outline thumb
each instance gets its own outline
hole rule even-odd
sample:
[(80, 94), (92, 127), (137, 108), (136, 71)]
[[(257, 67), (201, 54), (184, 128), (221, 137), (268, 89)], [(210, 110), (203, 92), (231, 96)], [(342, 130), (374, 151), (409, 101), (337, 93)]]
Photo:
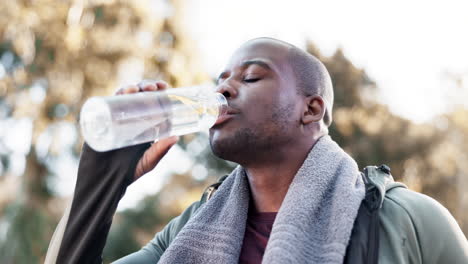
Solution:
[(139, 161), (136, 167), (134, 180), (136, 180), (145, 174), (153, 169), (166, 154), (172, 146), (178, 142), (179, 138), (178, 136), (173, 136), (168, 138), (162, 139), (158, 141), (151, 145), (151, 147), (147, 149)]

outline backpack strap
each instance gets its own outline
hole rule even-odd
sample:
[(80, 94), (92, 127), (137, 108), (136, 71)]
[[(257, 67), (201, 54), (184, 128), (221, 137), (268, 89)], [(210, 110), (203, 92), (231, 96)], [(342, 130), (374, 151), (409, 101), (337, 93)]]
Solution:
[(204, 192), (200, 200), (200, 204), (203, 204), (209, 200), (213, 195), (219, 187), (228, 176), (229, 175), (224, 175), (215, 183), (207, 187)]
[[(379, 166), (367, 166), (361, 174), (366, 187), (366, 195), (359, 210), (355, 225), (357, 229), (354, 235), (359, 241), (363, 241), (367, 240), (366, 248), (356, 247), (358, 248), (350, 248), (350, 250), (362, 251), (364, 255), (362, 259), (358, 262), (365, 263), (378, 263), (379, 253), (379, 236), (380, 224), (379, 213), (385, 198), (385, 194), (395, 187), (406, 187), (404, 184), (395, 182), (390, 172), (390, 167), (384, 164)], [(351, 256), (349, 263), (356, 263), (352, 259), (356, 260), (356, 252), (349, 252)]]
[(365, 201), (370, 208), (371, 209), (380, 209), (383, 205), (384, 199), (387, 192), (394, 188), (399, 187), (408, 188), (403, 183), (395, 182), (391, 174), (391, 169), (386, 165), (384, 164), (378, 167), (376, 166), (368, 166), (364, 168), (364, 173), (361, 173), (366, 186), (366, 194)]
[(386, 184), (391, 181), (394, 181), (390, 173), (390, 168), (386, 165), (382, 165), (378, 167), (374, 166), (367, 166), (361, 174), (365, 183), (366, 189), (365, 200), (364, 198), (363, 205), (368, 208), (366, 214), (368, 218), (366, 221), (368, 222), (367, 249), (367, 253), (365, 257), (367, 263), (378, 263), (379, 243), (379, 209), (382, 207), (386, 191)]

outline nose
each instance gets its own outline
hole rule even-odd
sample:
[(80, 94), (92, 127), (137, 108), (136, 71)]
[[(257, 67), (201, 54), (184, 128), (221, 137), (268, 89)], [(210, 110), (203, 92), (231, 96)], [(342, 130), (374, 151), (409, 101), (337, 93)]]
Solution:
[(238, 93), (237, 89), (230, 85), (228, 81), (227, 80), (217, 86), (216, 88), (216, 92), (218, 92), (224, 95), (228, 100), (237, 97)]

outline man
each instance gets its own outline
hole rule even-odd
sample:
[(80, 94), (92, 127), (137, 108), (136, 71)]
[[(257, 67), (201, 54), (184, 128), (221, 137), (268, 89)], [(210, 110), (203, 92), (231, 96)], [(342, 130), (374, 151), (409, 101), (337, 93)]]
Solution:
[[(210, 145), (216, 156), (241, 164), (229, 176), (215, 186), (216, 192), (209, 192), (173, 220), (142, 249), (115, 263), (356, 263), (371, 259), (384, 263), (468, 263), (468, 245), (464, 235), (451, 215), (439, 204), (426, 196), (412, 192), (386, 178), (380, 186), (376, 171), (370, 172), (369, 181), (377, 186), (374, 191), (367, 189), (356, 164), (327, 134), (332, 120), (333, 90), (329, 75), (325, 67), (314, 57), (287, 43), (275, 39), (261, 38), (248, 41), (236, 51), (218, 79), (217, 89), (227, 97), (229, 109), (210, 130)], [(99, 263), (114, 211), (127, 186), (153, 168), (178, 139), (173, 136), (152, 145), (146, 144), (103, 153), (94, 152), (85, 145), (80, 162), (78, 179), (72, 206), (68, 209), (51, 242), (48, 261), (60, 263)], [(161, 81), (151, 84), (126, 87), (118, 94), (163, 89), (167, 86)], [(368, 212), (367, 194), (379, 194), (374, 201), (378, 210)]]

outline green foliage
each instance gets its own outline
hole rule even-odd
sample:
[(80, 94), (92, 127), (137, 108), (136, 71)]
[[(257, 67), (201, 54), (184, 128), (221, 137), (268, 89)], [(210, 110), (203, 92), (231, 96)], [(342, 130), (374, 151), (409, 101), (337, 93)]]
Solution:
[(6, 228), (6, 234), (0, 241), (0, 263), (39, 263), (43, 261), (43, 257), (47, 249), (50, 238), (50, 234), (57, 223), (56, 219), (52, 219), (44, 208), (38, 208), (22, 202), (16, 202), (6, 207), (0, 225), (0, 229)]
[[(164, 225), (170, 219), (175, 215), (165, 215), (161, 212), (159, 196), (157, 195), (147, 197), (134, 208), (126, 210), (118, 214), (112, 226), (109, 234), (108, 241), (113, 241), (106, 244), (103, 257), (104, 262), (110, 262), (139, 250), (141, 247), (142, 242), (146, 243), (160, 226)], [(142, 238), (138, 238), (139, 234), (143, 238), (143, 242)]]

